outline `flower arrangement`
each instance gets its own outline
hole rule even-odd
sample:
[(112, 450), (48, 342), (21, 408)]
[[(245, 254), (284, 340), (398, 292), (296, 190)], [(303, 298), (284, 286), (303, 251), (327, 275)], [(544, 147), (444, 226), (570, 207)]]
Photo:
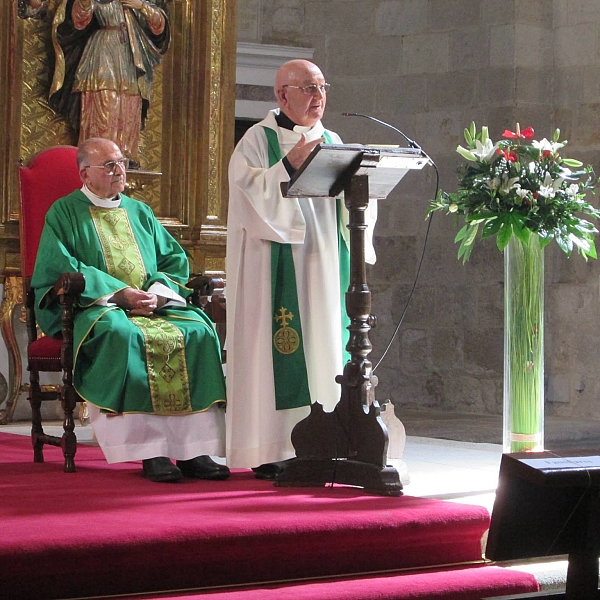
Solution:
[(504, 304), (504, 451), (511, 452), (543, 450), (544, 390), (544, 247), (554, 240), (568, 256), (576, 249), (585, 258), (597, 258), (594, 237), (598, 230), (586, 217), (599, 218), (600, 212), (585, 199), (587, 192), (594, 192), (595, 176), (592, 166), (584, 167), (580, 161), (561, 157), (559, 152), (568, 142), (559, 140), (560, 130), (556, 130), (551, 140), (535, 141), (532, 127), (521, 130), (518, 124), (515, 131), (505, 130), (500, 141), (493, 143), (485, 126), (478, 132), (474, 122), (465, 131), (466, 148), (458, 145), (457, 152), (468, 161), (459, 168), (459, 184), (457, 193), (440, 192), (429, 205), (428, 216), (438, 210), (464, 217), (464, 224), (454, 240), (460, 243), (458, 258), (465, 262), (469, 259), (479, 232), (483, 238), (496, 236), (497, 247), (504, 252), (505, 277)]
[(588, 191), (594, 192), (595, 176), (592, 166), (584, 167), (580, 161), (561, 157), (559, 151), (566, 145), (566, 141), (559, 142), (560, 130), (556, 129), (551, 142), (544, 138), (540, 141), (533, 140), (534, 131), (531, 127), (521, 130), (518, 123), (514, 132), (505, 129), (501, 141), (493, 143), (485, 126), (478, 133), (475, 123), (463, 132), (467, 148), (458, 145), (457, 152), (469, 162), (459, 168), (459, 187), (456, 193), (439, 192), (438, 196), (430, 202), (428, 216), (435, 211), (444, 210), (451, 214), (463, 215), (465, 223), (456, 236), (455, 242), (460, 242), (458, 258), (466, 262), (470, 256), (478, 233), (481, 227), (481, 238), (496, 236), (497, 246), (502, 252), (513, 235), (526, 244), (532, 232), (539, 236), (542, 249), (554, 239), (562, 250), (570, 256), (575, 247), (584, 258), (597, 258), (594, 236), (598, 231), (594, 225), (580, 215), (599, 218), (600, 212), (584, 199)]

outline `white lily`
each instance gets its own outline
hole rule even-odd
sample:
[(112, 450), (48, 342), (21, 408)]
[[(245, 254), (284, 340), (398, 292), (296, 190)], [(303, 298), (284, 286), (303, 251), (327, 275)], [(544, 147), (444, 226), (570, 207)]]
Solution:
[(498, 144), (494, 144), (488, 137), (483, 144), (479, 139), (475, 141), (476, 148), (472, 152), (480, 161), (485, 162), (489, 162), (494, 156), (498, 147)]
[(550, 186), (545, 186), (541, 185), (538, 194), (546, 198), (554, 198), (556, 194), (554, 189)]
[[(559, 177), (558, 177), (553, 181), (552, 186), (555, 191), (559, 189), (562, 185), (565, 180), (565, 176), (561, 176)], [(553, 180), (552, 179), (549, 173), (546, 173), (546, 174), (544, 182), (545, 184), (547, 179)], [(561, 171), (561, 175), (565, 174), (565, 170)]]
[(559, 177), (553, 181), (552, 176), (547, 171), (545, 174), (544, 180), (539, 190), (539, 194), (547, 198), (555, 198), (556, 192), (561, 186), (565, 178)]
[(547, 150), (555, 153), (565, 145), (564, 143), (556, 142), (551, 142), (545, 138), (539, 141), (535, 140), (531, 142), (533, 147), (538, 149), (542, 152)]
[(468, 160), (474, 162), (490, 162), (497, 150), (498, 144), (493, 144), (487, 135), (482, 136), (483, 142), (479, 140), (475, 140), (475, 148), (470, 150), (459, 145), (456, 150), (459, 154)]
[(491, 191), (497, 190), (500, 186), (501, 180), (497, 177), (487, 181), (486, 184)]
[(504, 175), (502, 179), (502, 183), (499, 191), (503, 194), (507, 194), (513, 189), (520, 185), (518, 185), (519, 177), (514, 177), (509, 179)]
[(530, 193), (530, 190), (525, 189), (520, 186), (518, 183), (515, 187), (515, 193), (522, 199), (526, 198)]

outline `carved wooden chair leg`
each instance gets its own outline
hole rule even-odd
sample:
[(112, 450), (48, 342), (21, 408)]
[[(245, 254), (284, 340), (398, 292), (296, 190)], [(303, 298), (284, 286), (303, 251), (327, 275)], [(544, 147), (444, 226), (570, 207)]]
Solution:
[(61, 439), (61, 446), (64, 457), (64, 472), (68, 473), (76, 471), (74, 459), (77, 446), (77, 440), (74, 431), (75, 426), (74, 419), (74, 412), (77, 400), (77, 395), (73, 388), (64, 385), (61, 396), (61, 403), (64, 413), (63, 428), (64, 432)]
[(34, 453), (34, 462), (44, 462), (43, 451), (43, 447), (44, 443), (42, 439), (43, 434), (41, 410), (41, 404), (40, 387), (37, 378), (37, 373), (32, 373), (30, 379), (30, 385), (29, 400), (32, 412), (32, 423), (31, 436)]

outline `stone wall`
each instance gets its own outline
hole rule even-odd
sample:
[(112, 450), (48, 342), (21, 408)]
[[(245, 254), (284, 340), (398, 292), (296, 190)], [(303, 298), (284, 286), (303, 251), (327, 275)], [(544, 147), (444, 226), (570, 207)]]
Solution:
[[(238, 0), (238, 41), (315, 48), (314, 59), (332, 85), (324, 124), (339, 133), (346, 142), (375, 143), (404, 143), (399, 135), (366, 119), (342, 117), (342, 111), (367, 113), (390, 123), (418, 142), (437, 164), (442, 189), (456, 190), (457, 144), (462, 143), (462, 131), (472, 121), (489, 126), (493, 140), (517, 122), (534, 127), (537, 137), (550, 137), (555, 127), (561, 127), (562, 139), (570, 140), (567, 155), (600, 166), (600, 60), (599, 56), (600, 4), (594, 0), (293, 0)], [(378, 400), (392, 399), (400, 416), (402, 407), (424, 407), (485, 414), (502, 412), (503, 330), (503, 259), (493, 241), (478, 244), (466, 266), (457, 261), (453, 239), (459, 228), (451, 217), (437, 214), (429, 225), (425, 220), (428, 201), (435, 193), (436, 173), (432, 167), (407, 175), (389, 198), (380, 203), (380, 217), (375, 233), (379, 262), (367, 271), (378, 327), (372, 331), (372, 363), (377, 364), (403, 313), (421, 264), (419, 280), (394, 343), (376, 372), (380, 378)], [(595, 261), (585, 263), (578, 255), (568, 259), (553, 246), (546, 249), (546, 352), (547, 414), (600, 419), (598, 366), (600, 331), (598, 304), (600, 265)]]

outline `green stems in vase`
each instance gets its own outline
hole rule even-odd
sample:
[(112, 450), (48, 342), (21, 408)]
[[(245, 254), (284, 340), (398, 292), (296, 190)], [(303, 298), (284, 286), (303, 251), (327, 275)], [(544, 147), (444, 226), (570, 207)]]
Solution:
[(530, 234), (526, 242), (513, 236), (505, 249), (505, 291), (504, 388), (504, 427), (503, 444), (505, 452), (543, 451), (544, 411), (544, 252), (538, 235)]

